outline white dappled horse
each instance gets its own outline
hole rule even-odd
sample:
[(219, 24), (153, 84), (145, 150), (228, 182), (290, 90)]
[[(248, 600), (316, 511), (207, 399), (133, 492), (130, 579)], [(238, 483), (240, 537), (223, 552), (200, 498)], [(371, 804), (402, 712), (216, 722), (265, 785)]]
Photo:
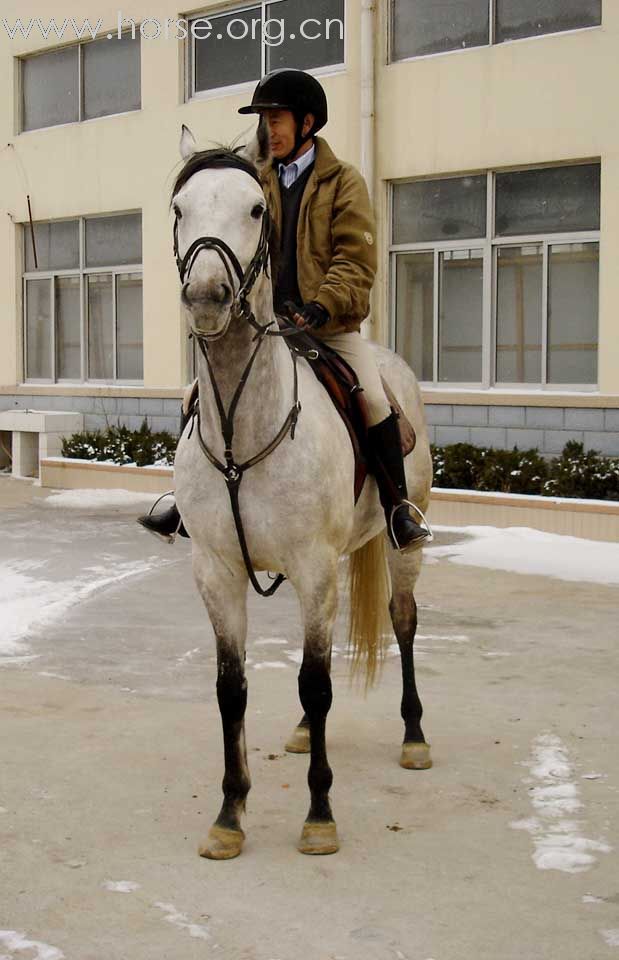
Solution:
[[(298, 848), (305, 853), (333, 853), (339, 848), (329, 797), (333, 776), (327, 760), (325, 728), (332, 697), (330, 670), (332, 630), (337, 610), (337, 564), (342, 555), (350, 555), (351, 634), (357, 661), (362, 660), (371, 679), (384, 641), (390, 634), (389, 613), (401, 652), (403, 683), (401, 710), (405, 728), (400, 764), (419, 770), (432, 765), (420, 723), (422, 710), (415, 683), (413, 649), (417, 618), (413, 592), (421, 564), (421, 550), (400, 555), (387, 541), (384, 515), (373, 476), (368, 476), (356, 506), (353, 492), (354, 458), (348, 433), (330, 398), (303, 357), (297, 360), (299, 412), (293, 439), (290, 432), (296, 394), (294, 367), (287, 341), (277, 334), (266, 244), (268, 215), (258, 173), (269, 160), (268, 139), (260, 127), (253, 143), (234, 152), (198, 151), (192, 133), (183, 125), (180, 147), (184, 163), (171, 196), (175, 217), (175, 241), (182, 284), (181, 299), (190, 314), (192, 328), (202, 347), (198, 357), (199, 415), (180, 440), (175, 463), (176, 501), (192, 541), (193, 574), (211, 620), (217, 643), (217, 692), (223, 727), (225, 762), (222, 808), (199, 853), (215, 860), (239, 855), (244, 837), (240, 820), (250, 786), (244, 730), (247, 684), (244, 668), (249, 577), (231, 507), (229, 484), (234, 481), (248, 557), (255, 571), (278, 571), (285, 575), (298, 595), (303, 622), (304, 646), (298, 691), (305, 715), (287, 747), (295, 752), (311, 752), (308, 778), (311, 800)], [(405, 460), (408, 490), (412, 500), (425, 512), (429, 501), (432, 467), (420, 393), (413, 373), (399, 355), (373, 344), (377, 363), (417, 433), (417, 446)], [(234, 413), (234, 435), (226, 455), (221, 423), (244, 376), (245, 382)], [(279, 433), (281, 442), (262, 459), (242, 472), (242, 483), (221, 471), (246, 462), (268, 447)], [(246, 366), (260, 341), (249, 374)]]

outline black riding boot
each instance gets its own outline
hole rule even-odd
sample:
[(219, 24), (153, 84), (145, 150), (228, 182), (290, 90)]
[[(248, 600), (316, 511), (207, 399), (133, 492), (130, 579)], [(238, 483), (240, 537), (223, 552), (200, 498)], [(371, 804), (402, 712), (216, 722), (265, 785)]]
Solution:
[(384, 509), (388, 534), (393, 546), (403, 552), (420, 546), (430, 536), (429, 531), (420, 525), (411, 517), (408, 506), (404, 501), (408, 499), (401, 443), (397, 417), (392, 413), (389, 417), (369, 429), (368, 436), (372, 460), (370, 465), (377, 482), (381, 503)]
[[(160, 537), (169, 543), (173, 543), (174, 539), (177, 534), (185, 538), (189, 538), (175, 503), (171, 507), (161, 513), (146, 515), (138, 518), (137, 521), (150, 532)], [(183, 408), (181, 406), (181, 425), (179, 437), (182, 436), (185, 427), (190, 419), (190, 415), (185, 415)]]

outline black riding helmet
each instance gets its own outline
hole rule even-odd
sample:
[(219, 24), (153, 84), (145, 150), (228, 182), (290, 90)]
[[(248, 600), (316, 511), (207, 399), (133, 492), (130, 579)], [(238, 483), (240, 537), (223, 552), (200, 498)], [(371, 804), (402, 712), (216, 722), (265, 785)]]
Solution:
[[(240, 114), (258, 113), (266, 109), (284, 109), (292, 111), (297, 127), (295, 145), (290, 158), (295, 155), (303, 144), (326, 125), (328, 118), (328, 112), (326, 96), (320, 83), (311, 75), (301, 70), (284, 68), (273, 71), (260, 80), (254, 91), (251, 104), (238, 109)], [(312, 128), (305, 136), (301, 135), (303, 120), (308, 113), (314, 114), (315, 120)]]

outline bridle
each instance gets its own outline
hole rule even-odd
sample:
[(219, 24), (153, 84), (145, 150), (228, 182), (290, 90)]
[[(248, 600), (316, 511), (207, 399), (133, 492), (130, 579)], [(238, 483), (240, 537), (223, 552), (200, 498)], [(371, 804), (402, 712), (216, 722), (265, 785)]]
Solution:
[[(250, 580), (256, 592), (265, 597), (273, 595), (286, 577), (278, 573), (269, 589), (263, 589), (257, 579), (248, 550), (239, 505), (239, 487), (244, 474), (248, 469), (263, 460), (278, 447), (288, 433), (293, 440), (301, 405), (298, 398), (297, 357), (301, 355), (315, 360), (318, 356), (317, 351), (303, 351), (289, 343), (293, 367), (293, 404), (282, 426), (272, 441), (256, 455), (241, 463), (235, 461), (232, 448), (234, 433), (234, 418), (242, 394), (259, 350), (267, 336), (297, 337), (302, 331), (287, 321), (281, 329), (275, 320), (263, 325), (257, 322), (248, 299), (255, 282), (263, 271), (268, 277), (269, 243), (272, 231), (272, 221), (268, 208), (264, 208), (258, 246), (247, 268), (243, 269), (234, 251), (221, 238), (210, 236), (197, 237), (191, 244), (181, 259), (178, 247), (178, 219), (174, 223), (173, 248), (181, 282), (185, 282), (200, 250), (214, 250), (222, 259), (232, 291), (236, 289), (225, 326), (215, 334), (207, 334), (192, 327), (190, 335), (196, 340), (206, 363), (219, 417), (224, 447), (224, 462), (219, 460), (205, 442), (200, 425), (199, 397), (194, 403), (190, 436), (195, 421), (200, 448), (209, 461), (225, 477), (240, 547)], [(232, 317), (244, 320), (257, 331), (253, 339), (256, 344), (244, 369), (227, 411), (224, 406), (214, 373), (208, 351), (208, 343), (223, 337), (228, 330)], [(215, 163), (206, 161), (198, 169), (217, 166), (238, 168), (249, 174), (261, 185), (256, 169), (237, 154), (215, 154)]]

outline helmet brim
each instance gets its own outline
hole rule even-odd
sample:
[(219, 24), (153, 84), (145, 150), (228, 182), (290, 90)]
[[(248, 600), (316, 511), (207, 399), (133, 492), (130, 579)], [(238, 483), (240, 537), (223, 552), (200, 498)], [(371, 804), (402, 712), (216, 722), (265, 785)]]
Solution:
[(239, 108), (238, 113), (243, 114), (259, 113), (261, 111), (267, 109), (291, 110), (293, 108), (288, 104), (276, 102), (260, 102)]

